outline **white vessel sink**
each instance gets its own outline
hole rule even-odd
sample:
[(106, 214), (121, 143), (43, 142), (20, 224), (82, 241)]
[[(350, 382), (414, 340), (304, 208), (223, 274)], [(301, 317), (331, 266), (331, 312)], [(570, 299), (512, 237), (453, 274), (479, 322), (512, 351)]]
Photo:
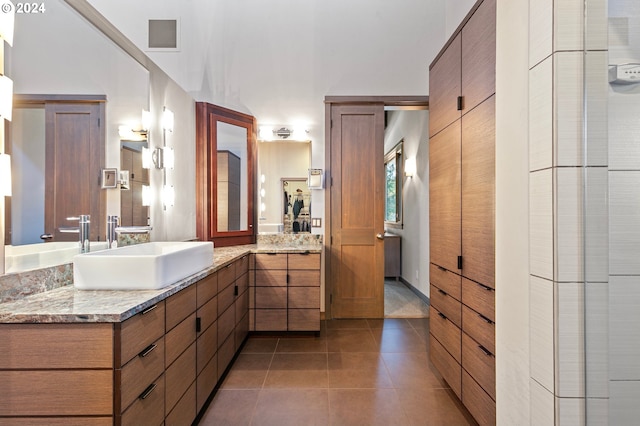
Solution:
[(74, 286), (79, 289), (92, 290), (137, 290), (160, 289), (207, 268), (213, 266), (213, 242), (152, 242), (143, 244), (117, 248), (94, 253), (79, 254), (74, 257)]
[[(24, 271), (54, 266), (71, 262), (74, 256), (79, 253), (79, 244), (76, 240), (75, 242), (51, 242), (17, 246), (5, 246), (5, 272), (10, 273)], [(92, 251), (99, 251), (107, 248), (107, 242), (90, 242), (90, 247)]]

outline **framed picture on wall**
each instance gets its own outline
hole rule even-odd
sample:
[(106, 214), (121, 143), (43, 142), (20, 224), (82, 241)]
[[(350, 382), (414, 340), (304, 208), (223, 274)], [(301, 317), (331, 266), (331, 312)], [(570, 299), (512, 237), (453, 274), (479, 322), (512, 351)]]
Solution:
[(118, 179), (118, 168), (107, 168), (102, 170), (102, 183), (101, 187), (104, 189), (111, 189), (117, 187)]

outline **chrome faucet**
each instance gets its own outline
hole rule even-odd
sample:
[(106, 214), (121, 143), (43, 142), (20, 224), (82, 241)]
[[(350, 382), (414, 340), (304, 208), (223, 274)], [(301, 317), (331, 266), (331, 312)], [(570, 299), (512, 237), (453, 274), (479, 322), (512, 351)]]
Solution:
[(79, 220), (79, 227), (60, 227), (59, 231), (63, 233), (79, 233), (79, 245), (80, 253), (86, 253), (90, 252), (90, 215), (82, 215), (75, 217), (68, 217), (67, 220)]
[(116, 229), (118, 228), (119, 220), (118, 215), (107, 215), (107, 246), (109, 249), (117, 247), (117, 240)]

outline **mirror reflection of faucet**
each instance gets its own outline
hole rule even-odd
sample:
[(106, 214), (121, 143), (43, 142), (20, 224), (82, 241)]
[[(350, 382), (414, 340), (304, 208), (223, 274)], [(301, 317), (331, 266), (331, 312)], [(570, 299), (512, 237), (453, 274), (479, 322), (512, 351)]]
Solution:
[(90, 215), (80, 215), (76, 217), (68, 217), (67, 220), (76, 220), (80, 223), (78, 227), (60, 227), (59, 230), (62, 233), (79, 233), (79, 245), (80, 253), (86, 253), (90, 252), (90, 245), (89, 241), (90, 235)]

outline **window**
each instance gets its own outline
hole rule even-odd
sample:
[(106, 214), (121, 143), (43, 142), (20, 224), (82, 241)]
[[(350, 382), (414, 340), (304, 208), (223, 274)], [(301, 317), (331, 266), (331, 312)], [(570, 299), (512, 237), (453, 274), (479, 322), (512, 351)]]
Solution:
[(385, 226), (389, 227), (402, 228), (402, 181), (403, 155), (402, 151), (403, 147), (403, 139), (399, 143), (386, 154), (384, 159), (385, 175)]

